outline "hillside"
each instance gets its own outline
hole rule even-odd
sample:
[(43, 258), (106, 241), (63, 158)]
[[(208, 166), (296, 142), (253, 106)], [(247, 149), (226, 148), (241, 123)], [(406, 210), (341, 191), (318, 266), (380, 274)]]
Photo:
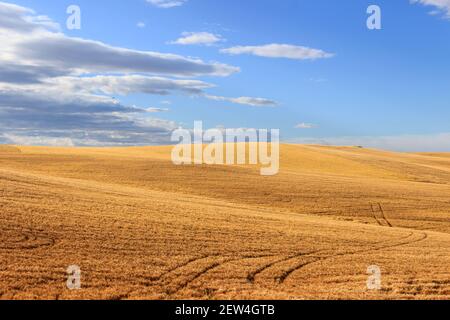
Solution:
[[(281, 173), (271, 177), (260, 176), (257, 166), (174, 166), (170, 160), (170, 147), (116, 148), (65, 148), (0, 146), (0, 298), (70, 299), (75, 298), (132, 299), (173, 299), (177, 298), (244, 299), (362, 298), (377, 299), (393, 298), (410, 299), (417, 298), (450, 299), (450, 156), (446, 154), (408, 154), (348, 147), (281, 145)], [(65, 288), (66, 270), (68, 265), (79, 265), (82, 271), (82, 290), (70, 291)], [(366, 290), (367, 268), (377, 264), (382, 270), (382, 291)]]

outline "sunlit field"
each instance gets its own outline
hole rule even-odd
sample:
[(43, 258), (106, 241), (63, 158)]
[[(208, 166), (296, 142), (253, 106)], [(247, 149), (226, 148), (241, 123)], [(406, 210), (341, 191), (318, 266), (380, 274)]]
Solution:
[[(257, 166), (174, 166), (170, 159), (171, 147), (119, 148), (60, 148), (0, 146), (0, 299), (7, 299), (358, 299), (450, 299), (450, 154), (420, 154), (387, 152), (354, 147), (335, 147), (282, 145), (280, 171), (276, 176), (262, 177)], [(72, 264), (81, 268), (81, 290), (68, 290), (66, 270)], [(381, 290), (369, 290), (367, 268), (374, 265), (381, 269)]]

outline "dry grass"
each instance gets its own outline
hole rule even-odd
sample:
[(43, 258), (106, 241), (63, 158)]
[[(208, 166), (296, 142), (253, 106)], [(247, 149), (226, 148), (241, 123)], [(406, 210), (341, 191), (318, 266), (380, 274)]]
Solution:
[[(354, 148), (282, 145), (281, 173), (276, 177), (262, 177), (255, 167), (205, 166), (174, 166), (170, 161), (170, 147), (109, 149), (73, 149), (0, 146), (0, 299), (63, 299), (86, 298), (119, 299), (303, 299), (307, 298), (328, 299), (450, 299), (450, 156), (446, 154), (401, 154)], [(77, 291), (66, 290), (66, 267), (74, 264), (82, 268), (82, 289)], [(374, 292), (366, 289), (368, 265), (379, 265), (383, 271), (382, 290)]]

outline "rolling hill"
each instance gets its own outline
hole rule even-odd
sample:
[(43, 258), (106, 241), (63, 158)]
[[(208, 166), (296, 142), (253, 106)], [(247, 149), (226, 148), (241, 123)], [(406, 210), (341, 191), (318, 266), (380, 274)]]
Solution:
[[(171, 147), (98, 148), (68, 148), (0, 146), (0, 299), (286, 299), (450, 299), (450, 155), (443, 153), (424, 154), (398, 153), (352, 147), (282, 145), (280, 174), (269, 177), (260, 175), (258, 166), (174, 166), (170, 160)], [(382, 272), (382, 290), (367, 290), (366, 283), (368, 277), (367, 268), (372, 265), (379, 266)], [(71, 265), (78, 265), (82, 272), (81, 290), (68, 290), (66, 269)]]

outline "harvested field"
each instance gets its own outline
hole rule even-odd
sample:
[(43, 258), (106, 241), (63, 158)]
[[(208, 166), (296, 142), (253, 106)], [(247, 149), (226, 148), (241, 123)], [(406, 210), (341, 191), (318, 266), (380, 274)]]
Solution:
[[(450, 299), (450, 156), (446, 154), (409, 154), (345, 147), (281, 145), (281, 173), (271, 177), (260, 176), (258, 167), (238, 166), (174, 166), (170, 160), (170, 147), (121, 148), (63, 148), (0, 146), (0, 299), (9, 299), (346, 299)], [(367, 267), (378, 265), (382, 272), (382, 290), (367, 290)], [(68, 290), (66, 269), (70, 265), (81, 266), (81, 290)]]

